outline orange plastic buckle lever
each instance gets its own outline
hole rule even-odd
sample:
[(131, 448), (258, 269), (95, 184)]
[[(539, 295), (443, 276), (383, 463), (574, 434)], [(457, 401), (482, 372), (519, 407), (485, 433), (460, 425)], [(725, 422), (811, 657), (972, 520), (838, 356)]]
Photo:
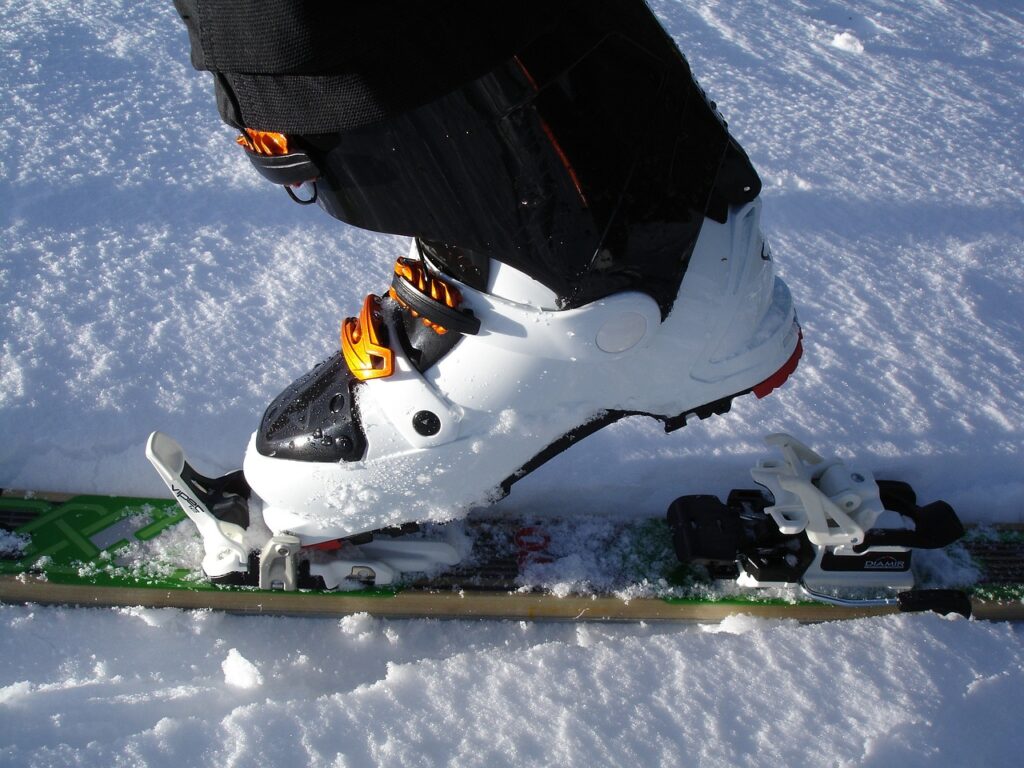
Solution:
[(349, 317), (343, 321), (341, 329), (342, 352), (349, 369), (355, 378), (362, 381), (391, 376), (394, 371), (394, 353), (382, 343), (382, 335), (380, 326), (381, 300), (378, 296), (371, 294), (366, 297), (358, 319)]
[[(394, 269), (395, 275), (405, 280), (420, 293), (443, 306), (450, 308), (457, 308), (461, 302), (461, 296), (457, 289), (449, 285), (441, 279), (428, 274), (423, 264), (400, 256), (396, 263)], [(392, 287), (389, 291), (389, 296), (415, 317), (420, 318), (423, 324), (441, 335), (447, 334), (447, 329), (442, 325), (425, 317), (421, 317), (419, 313), (409, 306)]]

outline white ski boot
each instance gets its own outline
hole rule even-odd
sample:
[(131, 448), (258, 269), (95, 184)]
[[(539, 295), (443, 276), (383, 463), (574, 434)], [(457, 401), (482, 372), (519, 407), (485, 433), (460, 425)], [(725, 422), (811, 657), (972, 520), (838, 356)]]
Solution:
[[(800, 335), (788, 289), (777, 279), (757, 222), (758, 201), (734, 211), (725, 225), (706, 221), (672, 313), (662, 322), (656, 302), (638, 291), (615, 295), (574, 310), (556, 311), (544, 287), (505, 265), (494, 263), (487, 293), (443, 276), (416, 252), (398, 264), (392, 296), (368, 298), (360, 318), (345, 321), (341, 351), (286, 390), (268, 409), (247, 450), (243, 467), (248, 487), (249, 531), (267, 531), (267, 537), (249, 544), (265, 561), (288, 541), (294, 554), (304, 547), (333, 548), (334, 563), (322, 555), (309, 572), (332, 588), (351, 578), (389, 584), (397, 573), (451, 564), (459, 558), (448, 544), (412, 546), (418, 561), (394, 561), (401, 542), (390, 537), (384, 546), (351, 545), (352, 537), (412, 521), (450, 520), (503, 495), (517, 479), (585, 436), (625, 416), (643, 414), (662, 419), (668, 431), (683, 426), (687, 418), (728, 411), (732, 398), (751, 392), (761, 398), (785, 380), (801, 356)], [(199, 489), (183, 480), (201, 477), (187, 466), (180, 446), (155, 433), (146, 451), (203, 535), (209, 552), (203, 568), (212, 578), (247, 568), (238, 525), (213, 522), (222, 494), (202, 495), (217, 482), (202, 477)], [(412, 305), (420, 307), (416, 323), (427, 321), (431, 335), (452, 311), (480, 330), (460, 335), (453, 348), (431, 367), (419, 372), (402, 342)], [(271, 577), (262, 566), (259, 584), (296, 588), (298, 577)], [(292, 573), (298, 566), (280, 566), (280, 574)], [(453, 307), (430, 296), (446, 297)]]
[[(672, 313), (663, 323), (655, 300), (639, 291), (617, 294), (574, 310), (556, 311), (550, 291), (508, 266), (495, 263), (486, 293), (449, 278), (415, 253), (399, 264), (394, 298), (368, 298), (359, 321), (345, 321), (342, 352), (319, 367), (272, 404), (247, 449), (243, 469), (256, 495), (263, 500), (263, 517), (273, 530), (286, 530), (311, 542), (341, 538), (412, 520), (446, 520), (497, 498), (520, 477), (581, 438), (626, 415), (645, 414), (662, 419), (670, 430), (683, 425), (689, 415), (705, 416), (727, 410), (732, 397), (753, 391), (762, 397), (788, 375), (800, 354), (800, 336), (788, 288), (775, 278), (758, 225), (757, 201), (735, 211), (724, 225), (706, 221)], [(479, 331), (462, 335), (450, 351), (427, 369), (419, 371), (402, 341), (413, 293), (421, 317), (436, 325), (448, 321), (431, 304), (479, 322)], [(350, 450), (347, 460), (300, 460), (340, 446)], [(459, 298), (455, 309), (429, 297), (430, 293)], [(421, 289), (404, 275), (414, 271)]]
[[(359, 314), (342, 323), (340, 351), (294, 383), (271, 403), (245, 452), (243, 487), (189, 475), (179, 448), (161, 450), (162, 437), (151, 441), (151, 457), (208, 540), (208, 575), (225, 578), (221, 562), (233, 564), (247, 581), (289, 589), (317, 578), (330, 588), (352, 579), (382, 583), (401, 572), (446, 564), (450, 550), (412, 547), (412, 560), (381, 530), (411, 521), (448, 521), (507, 492), (514, 482), (575, 442), (626, 415), (653, 415), (672, 431), (690, 419), (725, 412), (738, 394), (766, 395), (793, 371), (801, 354), (800, 331), (787, 287), (774, 277), (772, 257), (760, 228), (760, 179), (669, 37), (643, 1), (500, 6), (508, 22), (488, 29), (490, 45), (461, 45), (458, 57), (437, 57), (437, 39), (424, 40), (416, 29), (390, 55), (344, 60), (333, 50), (305, 50), (323, 38), (288, 24), (266, 25), (287, 53), (302, 52), (302, 74), (274, 69), (240, 42), (225, 8), (185, 14), (196, 65), (213, 71), (223, 118), (244, 132), (238, 139), (257, 171), (292, 195), (354, 226), (416, 238), (409, 258), (399, 259), (388, 295), (367, 297)], [(244, 569), (236, 532), (217, 510), (247, 507), (246, 535), (265, 526)], [(391, 36), (395, 24), (368, 11), (364, 23), (382, 20)], [(381, 93), (380, 84), (400, 81), (395, 94)], [(450, 34), (455, 18), (436, 34)]]
[[(271, 405), (245, 453), (244, 476), (252, 490), (247, 506), (276, 536), (287, 535), (295, 548), (318, 546), (411, 521), (448, 520), (497, 498), (524, 474), (584, 436), (624, 416), (643, 413), (663, 420), (669, 430), (682, 426), (688, 417), (727, 411), (733, 397), (750, 392), (762, 397), (786, 378), (800, 356), (800, 335), (788, 289), (776, 278), (757, 224), (757, 202), (736, 210), (725, 225), (706, 222), (672, 314), (662, 323), (654, 299), (637, 292), (615, 295), (575, 310), (555, 311), (543, 287), (504, 265), (496, 264), (487, 293), (439, 276), (429, 262), (412, 256), (398, 265), (396, 298), (369, 298), (360, 319), (345, 321), (342, 351), (295, 384)], [(418, 371), (401, 341), (410, 310), (401, 305), (414, 289), (420, 298), (420, 320), (452, 322), (431, 310), (429, 294), (461, 297), (454, 308), (439, 304), (479, 323), (479, 332), (463, 335), (449, 352), (426, 371)], [(240, 531), (210, 522), (217, 513), (194, 514), (201, 495), (176, 479), (182, 471), (183, 452), (166, 437), (153, 435), (148, 454), (199, 527), (211, 552), (232, 552), (226, 558), (203, 561), (208, 575), (220, 576), (224, 562), (239, 570), (246, 561), (239, 548)], [(387, 542), (388, 555), (349, 552), (337, 566), (312, 567), (330, 588), (355, 574), (379, 584), (393, 581), (395, 571), (421, 570), (458, 559), (446, 544), (435, 552), (419, 552), (427, 561), (386, 565), (398, 542)], [(333, 450), (354, 460), (299, 460)], [(277, 538), (254, 544), (266, 556), (277, 549)], [(297, 584), (295, 578), (260, 578), (261, 583)]]

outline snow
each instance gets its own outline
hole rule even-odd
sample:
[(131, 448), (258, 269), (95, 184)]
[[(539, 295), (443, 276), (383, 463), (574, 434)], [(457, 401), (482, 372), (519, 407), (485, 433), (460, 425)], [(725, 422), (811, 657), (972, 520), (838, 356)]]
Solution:
[(227, 685), (245, 689), (257, 688), (263, 685), (263, 678), (257, 666), (240, 654), (236, 648), (231, 648), (221, 666), (224, 674), (224, 680)]
[[(813, 626), (735, 619), (711, 631), (693, 626), (539, 624), (241, 618), (202, 612), (77, 610), (0, 608), (0, 765), (437, 765), (635, 764), (1016, 765), (1024, 742), (1014, 720), (1024, 696), (1021, 628), (917, 615)], [(731, 412), (665, 436), (657, 423), (634, 418), (602, 431), (519, 483), (501, 509), (538, 510), (567, 495), (580, 515), (659, 514), (676, 495), (742, 486), (768, 432), (789, 431), (818, 450), (857, 458), (881, 476), (906, 479), (928, 500), (945, 497), (968, 521), (1024, 521), (1024, 162), (1024, 13), (1019, 5), (988, 0), (803, 2), (652, 2), (764, 178), (765, 223), (778, 268), (793, 290), (805, 334), (805, 355), (794, 378), (765, 400), (739, 399)], [(209, 80), (189, 67), (186, 33), (170, 5), (87, 0), (20, 3), (0, 0), (0, 130), (0, 487), (164, 495), (142, 452), (152, 428), (173, 434), (208, 474), (233, 469), (265, 405), (283, 386), (334, 350), (340, 320), (383, 286), (406, 240), (350, 229), (317, 211), (295, 206), (253, 172), (215, 113)]]
[[(736, 617), (716, 627), (423, 621), (399, 622), (352, 616), (341, 620), (242, 618), (201, 611), (0, 608), (0, 648), (7, 663), (0, 677), (3, 735), (0, 762), (6, 765), (438, 765), (853, 765), (1011, 765), (1021, 742), (1016, 722), (1024, 674), (1024, 647), (1019, 626), (917, 616), (809, 626)], [(73, 654), (65, 636), (76, 631)]]
[(21, 555), (30, 542), (28, 535), (14, 533), (0, 528), (0, 555), (16, 557)]
[(864, 52), (864, 48), (863, 44), (856, 36), (849, 32), (842, 32), (835, 35), (832, 40), (832, 45), (836, 48), (852, 53), (860, 54)]

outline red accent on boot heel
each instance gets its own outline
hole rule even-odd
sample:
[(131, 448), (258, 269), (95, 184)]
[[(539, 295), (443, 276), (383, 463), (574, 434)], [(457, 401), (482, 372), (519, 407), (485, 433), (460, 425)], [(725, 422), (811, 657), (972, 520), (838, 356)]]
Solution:
[(771, 376), (753, 388), (753, 392), (759, 400), (763, 398), (782, 385), (795, 370), (802, 355), (802, 329), (799, 334), (797, 344), (792, 354), (785, 364), (776, 372)]

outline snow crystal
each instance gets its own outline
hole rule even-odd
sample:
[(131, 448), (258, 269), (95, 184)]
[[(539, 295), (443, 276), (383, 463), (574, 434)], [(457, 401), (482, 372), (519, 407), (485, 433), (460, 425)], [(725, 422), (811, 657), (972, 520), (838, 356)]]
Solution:
[(201, 578), (201, 564), (203, 556), (202, 540), (194, 526), (186, 520), (172, 526), (153, 539), (145, 541), (132, 539), (128, 546), (118, 551), (116, 561), (117, 566), (126, 568), (137, 577), (150, 579), (168, 576), (180, 569), (188, 569), (192, 578)]
[(32, 692), (32, 685), (26, 681), (20, 681), (1, 687), (0, 688), (0, 705), (4, 705), (8, 706), (15, 705), (21, 700), (27, 698)]
[(14, 533), (0, 528), (0, 556), (15, 558), (19, 557), (30, 543), (30, 538), (26, 535)]
[(263, 685), (264, 679), (257, 666), (247, 659), (235, 648), (231, 648), (221, 665), (224, 676), (225, 683), (234, 687), (244, 689), (252, 689)]
[(850, 32), (842, 32), (835, 35), (831, 42), (832, 46), (841, 50), (859, 54), (864, 52), (864, 45), (855, 35)]
[(713, 634), (722, 633), (734, 635), (740, 635), (759, 630), (768, 630), (783, 623), (795, 624), (795, 622), (783, 622), (746, 615), (740, 614), (729, 616), (715, 624), (702, 624), (700, 627), (702, 631)]

